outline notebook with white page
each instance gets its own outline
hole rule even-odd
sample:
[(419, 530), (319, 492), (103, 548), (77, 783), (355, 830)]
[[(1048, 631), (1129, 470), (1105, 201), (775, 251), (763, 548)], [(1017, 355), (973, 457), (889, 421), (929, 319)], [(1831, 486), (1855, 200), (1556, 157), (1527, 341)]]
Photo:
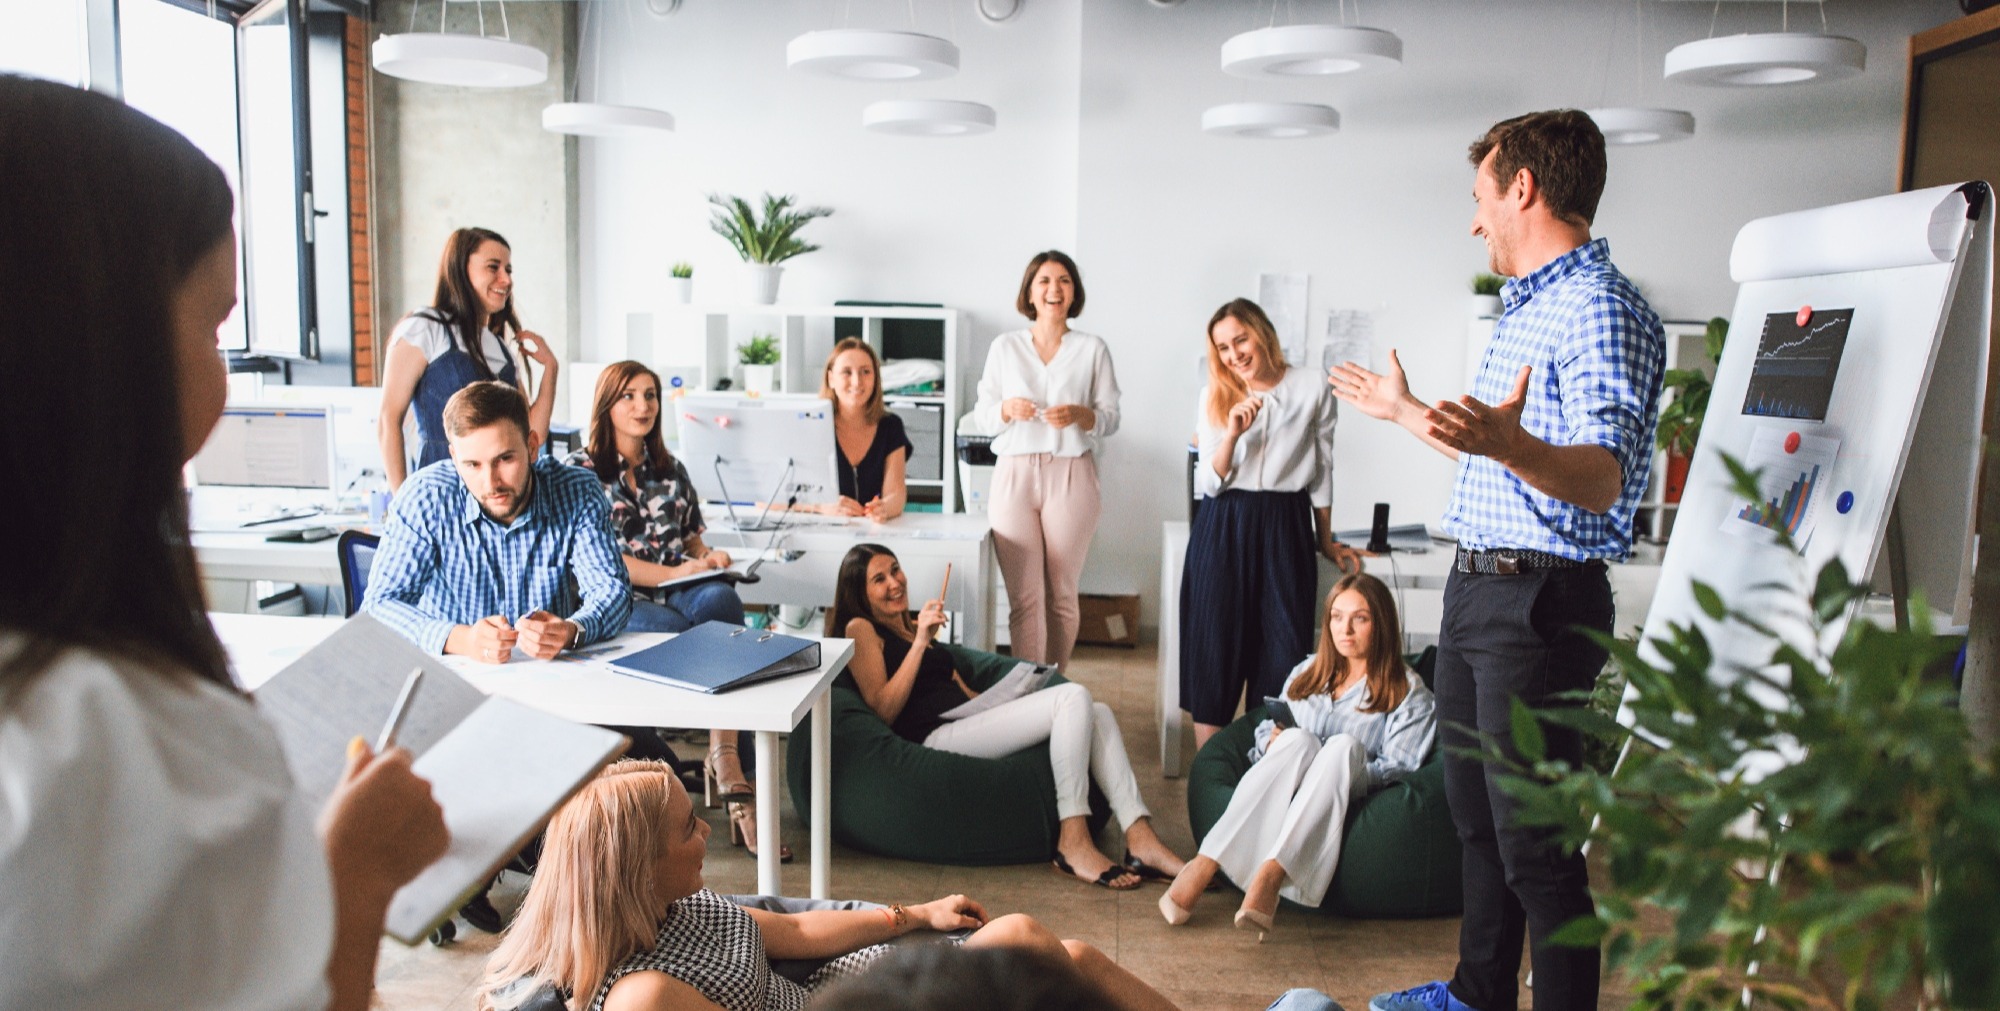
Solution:
[(446, 854), (397, 892), (388, 911), (386, 932), (406, 944), (416, 944), (482, 886), (541, 829), (550, 815), (628, 744), (622, 735), (597, 727), (578, 724), (499, 697), (490, 697), (365, 613), (352, 618), (326, 640), (271, 678), (253, 694), (260, 709), (277, 729), (298, 790), (317, 805), (332, 793), (344, 769), (347, 743), (358, 735), (372, 742), (386, 720), (412, 667), (424, 669), (396, 739), (416, 756), (412, 770), (429, 781), (452, 838)]

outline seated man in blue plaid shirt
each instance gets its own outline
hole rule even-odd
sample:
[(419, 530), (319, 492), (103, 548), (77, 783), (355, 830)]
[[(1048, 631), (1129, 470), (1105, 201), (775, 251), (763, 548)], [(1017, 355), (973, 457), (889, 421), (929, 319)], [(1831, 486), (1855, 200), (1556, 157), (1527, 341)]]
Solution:
[[(1459, 751), (1478, 745), (1466, 727), (1511, 741), (1510, 708), (1516, 698), (1534, 709), (1562, 703), (1558, 695), (1591, 689), (1607, 654), (1578, 628), (1610, 632), (1614, 612), (1605, 565), (1629, 555), (1634, 510), (1648, 482), (1664, 360), (1664, 337), (1658, 318), (1589, 232), (1607, 175), (1603, 135), (1584, 112), (1565, 110), (1530, 114), (1497, 124), (1471, 146), (1476, 210), (1471, 232), (1486, 240), (1493, 272), (1512, 278), (1502, 291), (1504, 310), (1482, 359), (1471, 396), (1427, 406), (1412, 395), (1394, 353), (1386, 376), (1350, 363), (1329, 370), (1334, 394), (1373, 417), (1394, 421), (1459, 465), (1444, 527), (1460, 541), (1457, 560), (1447, 584), (1434, 686), (1445, 751), (1446, 796), (1463, 846), (1464, 915), (1454, 978), (1374, 998), (1372, 1011), (1514, 1011), (1524, 934), (1532, 943), (1534, 1006), (1538, 1011), (1597, 1008), (1600, 952), (1546, 943), (1567, 921), (1594, 913), (1583, 856), (1561, 850), (1547, 834), (1514, 825), (1515, 802), (1497, 785), (1501, 771)], [(1581, 764), (1581, 740), (1574, 731), (1544, 723), (1548, 758)]]
[(517, 650), (537, 659), (550, 659), (563, 650), (612, 637), (623, 630), (631, 610), (629, 581), (617, 546), (608, 532), (605, 498), (591, 474), (537, 455), (539, 440), (529, 427), (527, 404), (518, 389), (501, 382), (477, 382), (454, 393), (441, 413), (452, 457), (412, 474), (394, 499), (366, 590), (364, 609), (424, 649), (503, 664)]

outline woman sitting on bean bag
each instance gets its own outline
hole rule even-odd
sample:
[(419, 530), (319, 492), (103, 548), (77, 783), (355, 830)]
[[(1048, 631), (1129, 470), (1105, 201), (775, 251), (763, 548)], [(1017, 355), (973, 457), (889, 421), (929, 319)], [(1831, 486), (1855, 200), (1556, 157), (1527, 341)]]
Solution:
[[(1169, 877), (1182, 871), (1185, 863), (1157, 837), (1140, 793), (1115, 718), (1107, 706), (1093, 702), (1087, 689), (1075, 683), (1060, 683), (960, 720), (946, 720), (943, 714), (977, 695), (954, 668), (951, 654), (932, 641), (945, 620), (942, 599), (932, 599), (912, 618), (905, 576), (894, 554), (878, 544), (859, 544), (848, 552), (840, 567), (834, 605), (827, 615), (826, 635), (855, 641), (848, 674), (867, 705), (900, 736), (929, 748), (980, 758), (999, 758), (1047, 740), (1060, 822), (1055, 863), (1058, 870), (1099, 886), (1120, 890), (1137, 887), (1145, 877)], [(1126, 838), (1127, 854), (1122, 866), (1098, 851), (1088, 827), (1089, 785), (1094, 780), (1106, 796)]]
[(1246, 895), (1233, 923), (1268, 932), (1280, 897), (1318, 907), (1334, 877), (1340, 857), (1346, 812), (1353, 801), (1418, 769), (1437, 738), (1434, 698), (1416, 674), (1407, 670), (1399, 650), (1402, 634), (1388, 587), (1371, 575), (1360, 573), (1341, 578), (1327, 598), (1316, 652), (1291, 671), (1283, 693), (1296, 727), (1286, 730), (1269, 718), (1257, 727), (1251, 767), (1237, 786), (1225, 812), (1159, 903), (1169, 925), (1187, 923), (1193, 907), (1218, 870), (1242, 887)]
[[(709, 829), (671, 769), (662, 762), (626, 761), (614, 764), (561, 808), (550, 822), (539, 868), (520, 911), (489, 963), (478, 1003), (483, 1011), (513, 1007), (553, 986), (575, 1011), (671, 1011), (724, 1008), (734, 1011), (800, 1011), (813, 991), (830, 981), (864, 972), (888, 951), (884, 942), (920, 927), (944, 931), (976, 928), (961, 942), (968, 947), (999, 945), (1025, 949), (1078, 974), (1080, 984), (1098, 992), (1097, 1007), (1170, 1010), (1174, 1005), (1086, 943), (1060, 940), (1025, 914), (1004, 916), (989, 922), (982, 906), (960, 894), (913, 906), (783, 913), (736, 905), (702, 886), (702, 869)], [(831, 959), (800, 984), (772, 971), (772, 958)]]

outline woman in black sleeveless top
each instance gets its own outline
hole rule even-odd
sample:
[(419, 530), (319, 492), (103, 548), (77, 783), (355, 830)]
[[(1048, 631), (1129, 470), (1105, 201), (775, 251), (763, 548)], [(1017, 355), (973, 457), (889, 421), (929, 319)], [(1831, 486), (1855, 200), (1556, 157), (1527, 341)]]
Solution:
[[(879, 545), (861, 544), (850, 550), (840, 568), (834, 606), (828, 615), (826, 635), (853, 639), (855, 650), (846, 675), (873, 711), (901, 737), (931, 748), (981, 758), (999, 758), (1044, 741), (1048, 742), (1060, 825), (1055, 862), (1058, 869), (1100, 886), (1122, 890), (1137, 887), (1144, 876), (1176, 875), (1184, 863), (1154, 832), (1111, 711), (1075, 682), (1054, 685), (960, 720), (945, 720), (943, 713), (976, 696), (954, 667), (952, 655), (932, 640), (945, 621), (943, 600), (929, 600), (913, 618), (908, 606), (907, 580), (892, 552)], [(1093, 780), (1105, 794), (1126, 838), (1127, 854), (1122, 866), (1097, 849), (1088, 828), (1088, 790)]]

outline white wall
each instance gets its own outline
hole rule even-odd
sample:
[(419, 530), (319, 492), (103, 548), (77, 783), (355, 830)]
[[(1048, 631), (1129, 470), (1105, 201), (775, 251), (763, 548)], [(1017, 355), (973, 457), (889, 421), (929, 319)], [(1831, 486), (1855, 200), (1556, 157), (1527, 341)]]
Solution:
[[(753, 5), (691, 4), (669, 19), (637, 14), (608, 35), (601, 78), (606, 100), (655, 102), (680, 118), (679, 134), (659, 146), (586, 142), (581, 159), (582, 346), (623, 329), (626, 311), (649, 308), (672, 259), (697, 263), (697, 300), (739, 300), (731, 251), (707, 230), (703, 192), (791, 192), (839, 211), (809, 231), (826, 249), (792, 262), (783, 299), (902, 298), (947, 302), (973, 313), (973, 371), (993, 333), (1020, 323), (1010, 306), (1021, 263), (1051, 245), (1077, 254), (1090, 294), (1080, 325), (1111, 340), (1125, 394), (1125, 425), (1102, 459), (1107, 505), (1085, 585), (1143, 591), (1153, 621), (1160, 520), (1184, 516), (1181, 446), (1191, 429), (1203, 325), (1216, 304), (1254, 291), (1260, 270), (1312, 274), (1311, 325), (1330, 307), (1374, 312), (1379, 357), (1396, 346), (1420, 396), (1461, 393), (1468, 276), (1485, 267), (1483, 246), (1469, 235), (1471, 171), (1464, 148), (1493, 121), (1533, 109), (1604, 104), (1674, 105), (1696, 113), (1697, 138), (1668, 146), (1615, 149), (1597, 230), (1665, 316), (1726, 314), (1734, 295), (1725, 262), (1736, 229), (1753, 217), (1893, 190), (1908, 36), (1957, 15), (1951, 0), (1828, 4), (1831, 27), (1868, 45), (1870, 69), (1859, 78), (1812, 87), (1751, 92), (1666, 85), (1658, 74), (1667, 47), (1708, 35), (1712, 4), (1647, 2), (1643, 73), (1633, 43), (1633, 6), (1620, 0), (1375, 0), (1366, 20), (1404, 38), (1406, 66), (1391, 75), (1355, 81), (1243, 82), (1217, 70), (1217, 47), (1231, 34), (1270, 23), (1268, 4), (1191, 3), (1163, 10), (1141, 0), (1031, 0), (1016, 22), (986, 26), (962, 3), (920, 5), (918, 29), (953, 36), (965, 53), (956, 79), (899, 87), (824, 82), (785, 71), (783, 44), (799, 31), (842, 25), (908, 28), (908, 6), (881, 0), (834, 4), (770, 0)], [(1390, 501), (1398, 520), (1437, 519), (1449, 490), (1450, 466), (1389, 426), (1349, 416), (1339, 431), (1335, 523), (1362, 526), (1374, 501)], [(1283, 142), (1210, 139), (1197, 129), (1205, 105), (1251, 98), (1329, 101), (1343, 112), (1343, 132), (1328, 139)], [(858, 111), (870, 99), (900, 95), (981, 100), (999, 109), (999, 131), (971, 139), (921, 141), (864, 134)], [(1724, 3), (1718, 31), (1775, 30), (1778, 5)], [(1334, 2), (1281, 3), (1283, 20), (1338, 20)], [(592, 67), (599, 42), (586, 31), (584, 67)]]

